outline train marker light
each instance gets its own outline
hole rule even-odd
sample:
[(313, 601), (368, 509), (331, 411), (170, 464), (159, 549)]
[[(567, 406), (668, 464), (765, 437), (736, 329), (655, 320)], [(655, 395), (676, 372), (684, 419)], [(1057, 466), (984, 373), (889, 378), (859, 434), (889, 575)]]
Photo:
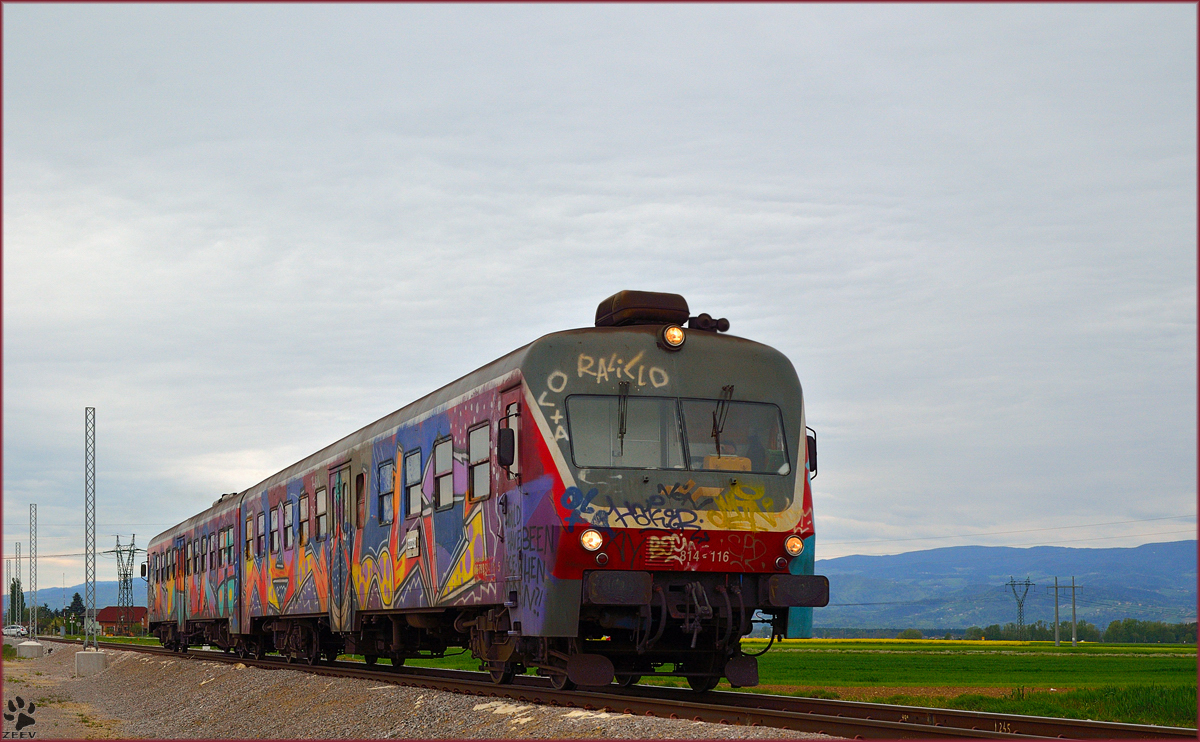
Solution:
[(676, 349), (682, 346), (685, 340), (685, 334), (683, 329), (677, 325), (669, 325), (663, 329), (662, 335), (663, 340), (669, 348)]
[(804, 547), (803, 540), (798, 536), (793, 534), (787, 537), (784, 544), (786, 552), (791, 556), (797, 556), (802, 553)]
[(580, 537), (580, 543), (586, 550), (594, 552), (602, 546), (603, 542), (603, 537), (596, 529), (588, 529), (583, 531)]

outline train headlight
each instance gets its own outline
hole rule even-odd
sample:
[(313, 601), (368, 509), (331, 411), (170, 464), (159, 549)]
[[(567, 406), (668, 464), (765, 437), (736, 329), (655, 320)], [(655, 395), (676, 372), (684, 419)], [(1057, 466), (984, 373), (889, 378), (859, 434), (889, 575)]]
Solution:
[(686, 338), (683, 328), (677, 325), (669, 325), (662, 331), (662, 336), (663, 340), (669, 348), (676, 349), (682, 346)]
[(789, 535), (784, 543), (785, 551), (791, 556), (795, 557), (802, 553), (804, 546), (803, 541), (798, 535)]
[(599, 549), (603, 544), (603, 536), (596, 529), (586, 529), (580, 536), (580, 542), (584, 549), (593, 552)]

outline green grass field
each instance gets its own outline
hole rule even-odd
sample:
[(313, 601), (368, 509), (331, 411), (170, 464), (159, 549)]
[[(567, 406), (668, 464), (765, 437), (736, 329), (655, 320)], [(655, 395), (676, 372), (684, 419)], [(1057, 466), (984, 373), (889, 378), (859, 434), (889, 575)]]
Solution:
[[(1053, 643), (877, 640), (859, 641), (812, 640), (778, 643), (759, 660), (760, 682), (765, 685), (822, 687), (907, 686), (1081, 688), (1132, 685), (1196, 685), (1197, 657), (1195, 646), (1169, 645), (1087, 645), (1072, 649), (1069, 644), (1055, 649)], [(753, 652), (765, 644), (743, 641), (744, 650)]]

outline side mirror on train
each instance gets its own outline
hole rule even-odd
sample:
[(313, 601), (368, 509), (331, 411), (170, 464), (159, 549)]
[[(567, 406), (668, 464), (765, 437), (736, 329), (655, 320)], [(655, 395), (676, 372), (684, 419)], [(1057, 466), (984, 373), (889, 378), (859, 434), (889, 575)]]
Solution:
[(817, 445), (815, 431), (808, 427), (811, 434), (807, 435), (807, 452), (808, 464), (810, 471), (810, 477), (815, 478), (817, 474)]
[(142, 562), (140, 571), (142, 579), (147, 577), (147, 564)]
[(511, 428), (502, 428), (498, 430), (497, 447), (497, 460), (499, 465), (503, 467), (508, 468), (513, 465), (515, 458), (515, 431)]

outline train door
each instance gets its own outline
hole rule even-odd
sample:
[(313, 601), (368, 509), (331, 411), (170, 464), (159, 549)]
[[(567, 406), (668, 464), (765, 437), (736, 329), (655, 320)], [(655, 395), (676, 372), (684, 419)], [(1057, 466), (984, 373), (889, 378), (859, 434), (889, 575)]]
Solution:
[(514, 447), (511, 465), (496, 467), (496, 489), (503, 525), (505, 552), (503, 563), (504, 577), (505, 603), (510, 607), (514, 622), (521, 615), (519, 602), (521, 591), (522, 564), (524, 555), (521, 549), (524, 522), (527, 515), (525, 497), (521, 484), (520, 455), (522, 390), (519, 385), (501, 392), (501, 417), (498, 428), (513, 430)]
[(329, 478), (329, 490), (331, 494), (333, 514), (330, 537), (330, 578), (331, 582), (330, 623), (332, 631), (349, 631), (353, 628), (352, 623), (350, 591), (352, 535), (348, 521), (352, 508), (348, 507), (350, 468), (348, 464), (330, 471)]
[(174, 588), (175, 594), (174, 598), (175, 620), (180, 631), (184, 630), (187, 618), (186, 611), (187, 596), (186, 589), (187, 583), (186, 570), (186, 537), (176, 537), (174, 544), (174, 551), (172, 557)]

